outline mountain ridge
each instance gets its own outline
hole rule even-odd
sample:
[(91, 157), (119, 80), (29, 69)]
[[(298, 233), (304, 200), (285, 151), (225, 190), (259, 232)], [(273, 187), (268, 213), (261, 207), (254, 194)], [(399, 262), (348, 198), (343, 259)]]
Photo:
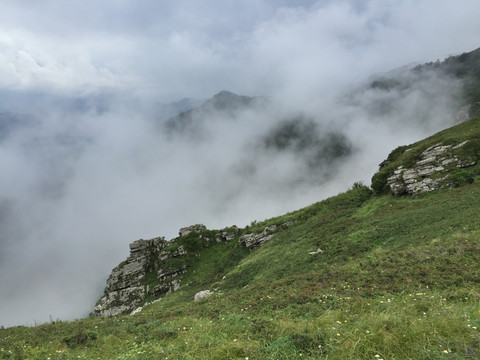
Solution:
[(222, 90), (198, 106), (174, 116), (168, 119), (164, 122), (163, 127), (168, 134), (190, 134), (199, 129), (199, 122), (205, 122), (204, 118), (212, 115), (218, 113), (222, 116), (232, 117), (237, 112), (251, 108), (257, 108), (262, 106), (267, 100), (262, 97), (251, 97), (242, 95), (238, 95), (232, 92), (226, 90)]

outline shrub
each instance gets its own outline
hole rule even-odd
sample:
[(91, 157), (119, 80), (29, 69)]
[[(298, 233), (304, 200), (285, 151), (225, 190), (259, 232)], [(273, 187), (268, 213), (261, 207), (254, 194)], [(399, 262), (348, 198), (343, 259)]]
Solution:
[(358, 181), (354, 182), (354, 183), (352, 187), (352, 189), (356, 189), (361, 188), (364, 186), (365, 186), (363, 181)]
[(91, 332), (80, 331), (75, 334), (71, 336), (64, 339), (64, 343), (70, 348), (74, 348), (80, 346), (84, 346), (93, 341), (96, 340), (96, 334)]
[(375, 194), (381, 194), (385, 192), (386, 190), (387, 180), (389, 176), (389, 170), (387, 169), (382, 169), (382, 170), (376, 173), (372, 178), (372, 182), (371, 186)]
[(462, 146), (455, 150), (455, 154), (459, 156), (464, 160), (469, 161), (478, 161), (478, 160), (480, 156), (480, 140), (469, 140), (466, 144)]
[(408, 146), (403, 145), (405, 146), (400, 146), (395, 149), (389, 154), (387, 159), (389, 162), (393, 162), (398, 159), (399, 156), (403, 154), (408, 147)]
[(473, 183), (474, 181), (474, 174), (470, 171), (466, 169), (460, 169), (449, 174), (448, 181), (456, 186), (459, 186)]

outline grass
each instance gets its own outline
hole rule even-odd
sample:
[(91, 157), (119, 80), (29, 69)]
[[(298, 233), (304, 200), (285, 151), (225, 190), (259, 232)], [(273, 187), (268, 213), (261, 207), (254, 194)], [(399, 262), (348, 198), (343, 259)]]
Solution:
[[(57, 321), (32, 327), (14, 327), (0, 330), (0, 359), (299, 359), (480, 359), (480, 217), (480, 184), (477, 176), (471, 184), (414, 197), (394, 197), (388, 194), (374, 195), (370, 189), (358, 183), (346, 192), (299, 210), (240, 229), (236, 239), (226, 243), (215, 243), (215, 231), (204, 230), (201, 241), (192, 235), (183, 239), (182, 245), (192, 253), (180, 290), (147, 307), (138, 315), (101, 319), (91, 317), (70, 322)], [(248, 232), (260, 232), (267, 226), (292, 221), (289, 227), (280, 229), (275, 237), (256, 250), (250, 251), (238, 245), (238, 237)], [(422, 149), (449, 138), (459, 141), (469, 134), (480, 135), (480, 125), (478, 119), (414, 145)], [(212, 296), (193, 302), (194, 293), (206, 289), (217, 289)], [(393, 161), (402, 161), (402, 152), (398, 151)], [(320, 248), (322, 252), (310, 254)]]

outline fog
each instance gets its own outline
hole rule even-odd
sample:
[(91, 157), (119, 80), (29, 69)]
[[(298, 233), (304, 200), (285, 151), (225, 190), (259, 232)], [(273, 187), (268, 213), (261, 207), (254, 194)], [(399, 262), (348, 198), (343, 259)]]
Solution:
[[(200, 222), (211, 228), (246, 224), (294, 210), (348, 189), (356, 180), (368, 184), (378, 165), (395, 147), (413, 142), (453, 124), (459, 107), (460, 83), (436, 73), (426, 73), (420, 80), (405, 68), (389, 71), (413, 63), (440, 60), (478, 47), (480, 4), (474, 0), (455, 3), (448, 1), (205, 1), (201, 5), (190, 1), (123, 1), (99, 4), (93, 1), (73, 1), (66, 3), (51, 0), (41, 2), (3, 1), (0, 17), (0, 192), (0, 325), (7, 326), (86, 317), (101, 295), (110, 270), (128, 255), (128, 243), (157, 236), (176, 237), (179, 228)], [(166, 120), (182, 111), (197, 107), (222, 90), (248, 96), (261, 96), (258, 104), (226, 112), (214, 110), (197, 118), (191, 131), (167, 131)], [(400, 79), (404, 86), (385, 91), (369, 85), (381, 75)]]

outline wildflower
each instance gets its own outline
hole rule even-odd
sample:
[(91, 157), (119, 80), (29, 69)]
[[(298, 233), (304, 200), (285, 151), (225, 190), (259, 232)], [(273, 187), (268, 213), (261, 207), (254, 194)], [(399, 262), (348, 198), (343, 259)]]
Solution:
[(340, 336), (340, 333), (335, 334), (338, 336)]
[(446, 349), (442, 351), (444, 352), (442, 353), (444, 353), (448, 354), (450, 352)]
[(471, 328), (476, 330), (478, 328), (475, 326), (471, 326), (473, 327)]

